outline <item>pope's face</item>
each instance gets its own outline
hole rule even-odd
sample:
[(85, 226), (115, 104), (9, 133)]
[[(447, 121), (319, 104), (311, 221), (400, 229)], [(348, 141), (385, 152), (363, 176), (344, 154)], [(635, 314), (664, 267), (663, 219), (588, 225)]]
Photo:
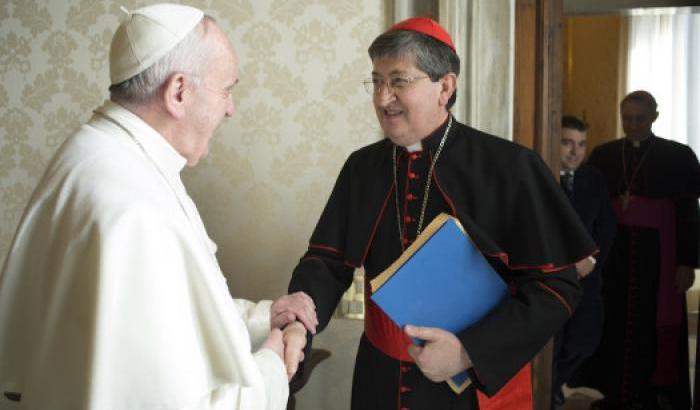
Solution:
[[(422, 71), (417, 68), (413, 57), (401, 58), (378, 58), (373, 61), (372, 78), (378, 86), (373, 95), (373, 102), (379, 123), (386, 137), (399, 146), (408, 146), (416, 143), (426, 137), (441, 125), (447, 119), (447, 111), (441, 99), (442, 84), (440, 80), (434, 82)], [(403, 84), (400, 88), (388, 86), (386, 84)]]
[(189, 109), (189, 128), (186, 158), (188, 166), (194, 166), (204, 157), (208, 154), (209, 144), (215, 131), (226, 116), (230, 117), (234, 114), (235, 108), (232, 96), (232, 91), (238, 79), (238, 71), (237, 60), (234, 49), (226, 36), (215, 24), (211, 23), (206, 39), (209, 43), (209, 55), (204, 73), (198, 85), (193, 86), (192, 95), (192, 103)]
[(652, 125), (658, 117), (658, 113), (654, 111), (646, 104), (640, 101), (630, 100), (622, 104), (620, 110), (623, 129), (626, 137), (635, 140), (641, 140), (651, 135), (652, 131)]
[(570, 171), (576, 170), (581, 164), (585, 156), (586, 150), (586, 132), (570, 128), (562, 128), (561, 145), (561, 165), (563, 170)]

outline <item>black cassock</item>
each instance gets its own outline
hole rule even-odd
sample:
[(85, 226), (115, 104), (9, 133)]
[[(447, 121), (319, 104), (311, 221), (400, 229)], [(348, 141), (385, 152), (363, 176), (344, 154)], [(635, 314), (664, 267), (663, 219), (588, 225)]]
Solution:
[[(360, 342), (353, 380), (352, 409), (477, 409), (476, 389), (492, 396), (534, 356), (571, 314), (580, 296), (580, 289), (572, 263), (594, 253), (596, 248), (550, 171), (536, 154), (525, 148), (467, 127), (454, 121), (435, 167), (425, 214), (423, 228), (442, 211), (457, 217), (480, 249), (509, 285), (511, 296), (477, 324), (457, 334), (474, 364), (471, 373), (474, 384), (458, 396), (444, 383), (434, 383), (425, 378), (415, 364), (387, 354), (386, 346), (377, 346), (377, 341), (388, 344), (401, 342), (406, 337), (366, 298), (365, 332)], [(311, 238), (309, 248), (294, 271), (288, 291), (305, 291), (315, 300), (321, 330), (326, 326), (342, 294), (351, 283), (355, 268), (364, 267), (367, 282), (386, 269), (402, 252), (415, 238), (421, 212), (428, 170), (448, 122), (422, 141), (422, 152), (409, 152), (403, 148), (397, 148), (398, 192), (394, 184), (392, 153), (394, 146), (388, 138), (356, 151), (347, 160)]]
[(660, 398), (670, 401), (675, 409), (688, 409), (690, 398), (688, 375), (688, 348), (686, 307), (684, 295), (677, 293), (675, 285), (675, 270), (678, 265), (698, 267), (698, 197), (700, 193), (700, 166), (692, 150), (685, 145), (653, 136), (636, 145), (625, 139), (610, 142), (594, 149), (588, 163), (600, 169), (605, 176), (617, 219), (617, 232), (613, 247), (603, 272), (603, 292), (605, 319), (602, 341), (596, 352), (582, 367), (572, 381), (572, 385), (588, 385), (599, 389), (613, 408), (636, 406), (655, 408)]

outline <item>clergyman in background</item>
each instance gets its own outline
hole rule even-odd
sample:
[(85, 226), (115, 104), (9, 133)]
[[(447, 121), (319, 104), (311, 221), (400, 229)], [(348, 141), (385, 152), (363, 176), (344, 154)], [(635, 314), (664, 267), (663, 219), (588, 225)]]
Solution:
[(625, 136), (597, 147), (591, 154), (588, 162), (603, 172), (616, 216), (617, 230), (612, 250), (603, 270), (603, 290), (605, 317), (602, 340), (594, 355), (589, 358), (576, 376), (577, 384), (585, 384), (600, 390), (606, 397), (594, 406), (601, 409), (638, 408), (686, 409), (690, 407), (688, 340), (685, 293), (694, 281), (694, 269), (698, 267), (698, 198), (700, 194), (700, 165), (694, 152), (686, 145), (656, 136), (651, 127), (658, 117), (657, 102), (649, 92), (639, 90), (626, 95), (620, 103), (620, 115)]

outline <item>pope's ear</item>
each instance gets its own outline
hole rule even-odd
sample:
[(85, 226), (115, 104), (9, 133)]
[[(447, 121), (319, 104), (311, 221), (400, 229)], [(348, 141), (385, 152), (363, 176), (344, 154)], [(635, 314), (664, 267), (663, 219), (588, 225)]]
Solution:
[(440, 80), (441, 87), (439, 100), (440, 106), (447, 106), (447, 104), (452, 95), (455, 93), (457, 85), (457, 76), (453, 73), (446, 73)]
[(181, 118), (185, 113), (185, 103), (191, 90), (191, 81), (184, 73), (174, 73), (165, 81), (161, 88), (160, 96), (166, 111), (175, 118)]

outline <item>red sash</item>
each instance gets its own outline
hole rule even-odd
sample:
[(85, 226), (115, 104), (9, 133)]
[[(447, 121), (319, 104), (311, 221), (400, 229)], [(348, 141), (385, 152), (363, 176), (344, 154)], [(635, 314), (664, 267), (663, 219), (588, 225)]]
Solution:
[[(369, 294), (370, 284), (365, 283), (365, 335), (373, 346), (387, 355), (397, 360), (410, 363), (414, 362), (407, 351), (407, 347), (412, 343), (410, 339), (371, 299)], [(477, 397), (480, 410), (533, 410), (531, 365), (528, 363), (493, 396), (489, 398), (484, 394), (477, 390)]]

